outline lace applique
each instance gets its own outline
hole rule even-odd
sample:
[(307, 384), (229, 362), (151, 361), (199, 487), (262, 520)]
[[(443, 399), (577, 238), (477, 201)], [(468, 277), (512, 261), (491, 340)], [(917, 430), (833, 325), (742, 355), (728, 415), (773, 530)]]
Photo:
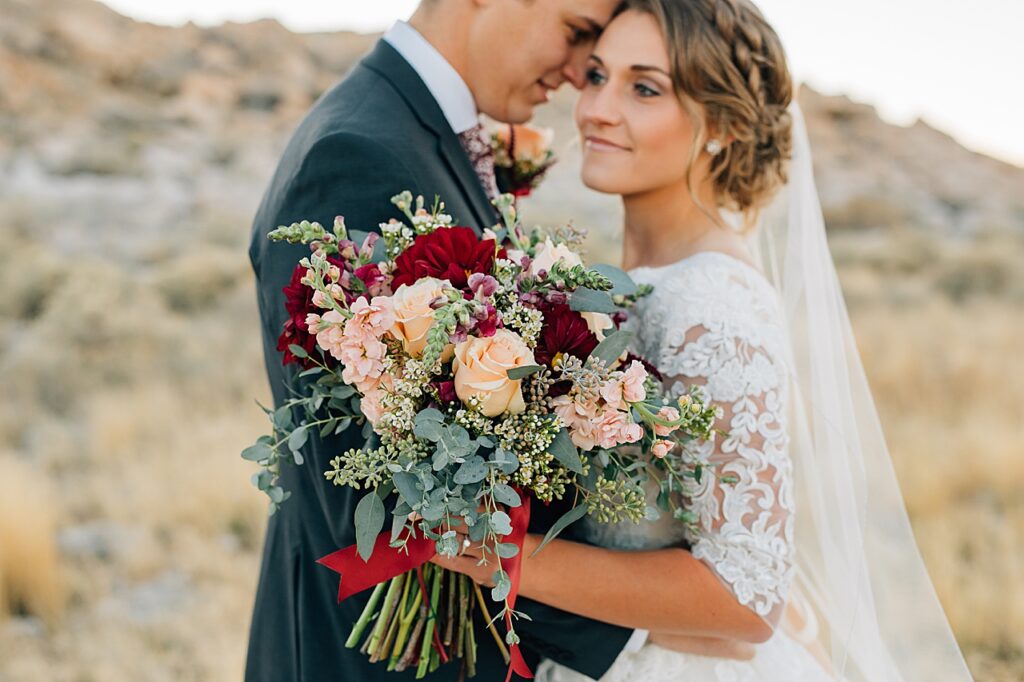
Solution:
[[(694, 556), (706, 563), (733, 592), (738, 600), (774, 626), (782, 612), (793, 573), (793, 513), (792, 474), (785, 423), (788, 388), (785, 337), (774, 289), (752, 268), (724, 254), (703, 253), (666, 268), (639, 268), (632, 273), (637, 280), (654, 284), (655, 292), (640, 303), (633, 319), (644, 329), (635, 345), (638, 352), (654, 361), (674, 395), (680, 395), (692, 385), (701, 385), (707, 397), (721, 408), (722, 416), (717, 425), (729, 435), (695, 446), (690, 455), (714, 467), (715, 475), (705, 475), (700, 483), (688, 480), (685, 502), (697, 516), (699, 532), (686, 534)], [(734, 476), (736, 483), (720, 483), (718, 476)]]

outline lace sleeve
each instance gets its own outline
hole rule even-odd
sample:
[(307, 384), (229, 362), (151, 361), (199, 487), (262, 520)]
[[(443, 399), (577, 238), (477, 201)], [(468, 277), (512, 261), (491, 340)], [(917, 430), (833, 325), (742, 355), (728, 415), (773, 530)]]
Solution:
[[(775, 312), (748, 289), (729, 298), (725, 287), (699, 308), (690, 307), (668, 319), (660, 350), (660, 366), (674, 396), (695, 385), (702, 386), (706, 397), (720, 408), (719, 428), (728, 434), (693, 446), (687, 454), (708, 466), (700, 482), (686, 479), (683, 502), (697, 517), (696, 532), (688, 533), (693, 555), (710, 567), (743, 605), (749, 607), (774, 629), (784, 609), (793, 568), (793, 508), (791, 470), (785, 424), (788, 375), (781, 361), (781, 344)], [(719, 481), (722, 476), (735, 478), (735, 482)]]

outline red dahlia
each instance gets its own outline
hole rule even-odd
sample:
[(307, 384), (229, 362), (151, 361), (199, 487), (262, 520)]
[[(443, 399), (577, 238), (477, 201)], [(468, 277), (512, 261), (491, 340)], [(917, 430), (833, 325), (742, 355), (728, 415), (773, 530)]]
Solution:
[(549, 367), (558, 354), (571, 355), (584, 361), (598, 344), (597, 338), (590, 330), (585, 319), (578, 312), (574, 311), (566, 303), (543, 307), (544, 323), (534, 352), (535, 360)]
[(490, 274), (493, 269), (495, 254), (495, 242), (491, 240), (481, 240), (471, 228), (458, 226), (447, 228), (440, 228), (429, 234), (417, 237), (411, 246), (396, 258), (391, 289), (396, 290), (403, 284), (411, 285), (423, 277), (430, 277), (447, 280), (456, 288), (463, 289), (467, 288), (469, 275), (475, 272)]

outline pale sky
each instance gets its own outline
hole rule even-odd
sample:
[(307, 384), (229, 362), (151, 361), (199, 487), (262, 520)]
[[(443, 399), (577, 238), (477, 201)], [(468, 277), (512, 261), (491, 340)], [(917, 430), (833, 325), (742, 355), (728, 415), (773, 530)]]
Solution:
[[(829, 94), (842, 93), (876, 106), (884, 118), (897, 124), (910, 124), (919, 117), (954, 136), (966, 146), (1024, 166), (1024, 89), (1019, 85), (1024, 64), (1024, 3), (1019, 0), (975, 0), (971, 3), (916, 0), (755, 0), (783, 38), (796, 77)], [(103, 0), (124, 14), (156, 23), (177, 25), (189, 20), (205, 25), (273, 16), (296, 31), (328, 31), (337, 30), (380, 31), (411, 14), (419, 0), (176, 0), (172, 3), (149, 0)]]

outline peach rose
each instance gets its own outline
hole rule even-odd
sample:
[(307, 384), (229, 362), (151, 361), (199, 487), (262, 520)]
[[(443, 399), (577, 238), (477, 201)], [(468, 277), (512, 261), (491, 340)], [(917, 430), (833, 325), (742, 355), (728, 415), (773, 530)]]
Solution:
[(427, 342), (427, 333), (435, 318), (435, 311), (430, 307), (430, 303), (443, 294), (447, 281), (427, 277), (422, 279), (411, 285), (402, 284), (392, 297), (395, 322), (390, 331), (401, 342), (406, 353), (413, 357), (418, 357), (422, 354)]
[(606, 330), (610, 330), (614, 325), (611, 317), (607, 314), (595, 312), (581, 312), (580, 314), (586, 322), (590, 331), (594, 334), (599, 342), (604, 340)]
[(485, 338), (471, 337), (455, 346), (453, 363), (455, 391), (459, 398), (465, 403), (475, 396), (481, 401), (480, 410), (485, 416), (492, 417), (507, 412), (515, 414), (525, 411), (525, 403), (521, 389), (521, 381), (509, 379), (507, 375), (508, 370), (527, 365), (535, 364), (533, 353), (520, 336), (505, 329), (498, 329), (493, 336)]
[(583, 264), (580, 256), (564, 244), (556, 244), (548, 237), (544, 242), (537, 246), (531, 265), (531, 274), (536, 275), (542, 270), (550, 272), (551, 268), (555, 262), (562, 261), (564, 266), (571, 267)]
[[(547, 155), (552, 146), (554, 135), (554, 130), (550, 128), (537, 128), (526, 125), (514, 125), (515, 143), (514, 154), (516, 161), (527, 161), (534, 165), (542, 165), (547, 159)], [(503, 145), (507, 149), (509, 145), (509, 125), (500, 125), (495, 128), (494, 133), (499, 139)]]

